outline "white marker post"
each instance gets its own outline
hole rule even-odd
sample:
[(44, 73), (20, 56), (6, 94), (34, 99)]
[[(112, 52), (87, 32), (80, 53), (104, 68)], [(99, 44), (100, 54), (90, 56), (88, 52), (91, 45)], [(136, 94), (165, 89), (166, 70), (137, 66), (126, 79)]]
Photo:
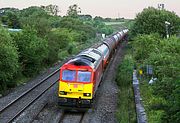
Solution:
[(168, 27), (170, 24), (170, 22), (166, 21), (165, 21), (166, 33), (167, 40), (169, 38), (169, 34)]

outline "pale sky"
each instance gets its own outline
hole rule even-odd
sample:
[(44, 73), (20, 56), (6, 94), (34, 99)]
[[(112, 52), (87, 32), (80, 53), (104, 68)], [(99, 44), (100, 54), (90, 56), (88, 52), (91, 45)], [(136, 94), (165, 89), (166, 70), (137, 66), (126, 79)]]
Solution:
[(12, 7), (21, 9), (26, 8), (30, 6), (36, 6), (53, 4), (54, 5), (58, 5), (61, 12), (60, 13), (61, 17), (62, 15), (66, 15), (67, 10), (70, 5), (76, 4), (81, 8), (82, 14), (89, 14), (93, 16), (110, 17), (114, 18), (121, 17), (129, 18), (133, 18), (135, 17), (137, 13), (141, 12), (144, 9), (142, 8), (146, 8), (149, 6), (154, 6), (156, 9), (159, 3), (164, 3), (165, 5), (165, 9), (169, 10), (170, 11), (174, 11), (179, 17), (180, 15), (180, 0), (0, 0), (0, 8), (8, 7)]

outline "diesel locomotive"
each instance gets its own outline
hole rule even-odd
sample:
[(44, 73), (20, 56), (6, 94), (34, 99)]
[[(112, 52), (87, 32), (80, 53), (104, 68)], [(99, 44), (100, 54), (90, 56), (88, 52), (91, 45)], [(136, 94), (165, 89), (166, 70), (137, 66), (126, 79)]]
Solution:
[(58, 89), (59, 103), (60, 106), (64, 106), (83, 107), (91, 107), (93, 100), (93, 99), (100, 84), (103, 73), (106, 68), (107, 64), (109, 63), (110, 59), (115, 51), (115, 50), (120, 43), (122, 41), (127, 37), (128, 29), (124, 29), (124, 30), (117, 32), (103, 40), (101, 44), (94, 48), (89, 48), (81, 52), (76, 56), (72, 59), (70, 60), (61, 67), (60, 74), (59, 85)]

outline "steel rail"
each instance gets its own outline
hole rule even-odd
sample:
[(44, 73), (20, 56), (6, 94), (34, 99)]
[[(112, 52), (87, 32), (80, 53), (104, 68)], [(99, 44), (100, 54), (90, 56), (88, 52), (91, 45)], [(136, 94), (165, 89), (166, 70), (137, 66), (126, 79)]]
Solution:
[(83, 121), (83, 117), (84, 119), (85, 111), (84, 114), (83, 112), (79, 123), (82, 123)]
[(38, 98), (39, 100), (40, 95), (41, 96), (46, 92), (54, 85), (56, 84), (57, 81), (58, 82), (59, 79), (57, 80), (56, 81), (52, 83), (51, 84), (51, 85), (46, 88), (43, 92), (38, 95), (25, 106), (11, 118), (6, 122), (9, 123), (11, 122), (18, 116), (27, 108), (31, 105), (33, 104), (31, 103), (34, 103)]
[(59, 71), (60, 71), (60, 68), (59, 68), (53, 72), (49, 75), (43, 79), (37, 84), (35, 85), (31, 88), (24, 92), (19, 96), (15, 99), (9, 103), (4, 107), (1, 109), (0, 108), (0, 113), (1, 113), (10, 106), (23, 97), (28, 93), (34, 89), (38, 86), (40, 85), (48, 79)]

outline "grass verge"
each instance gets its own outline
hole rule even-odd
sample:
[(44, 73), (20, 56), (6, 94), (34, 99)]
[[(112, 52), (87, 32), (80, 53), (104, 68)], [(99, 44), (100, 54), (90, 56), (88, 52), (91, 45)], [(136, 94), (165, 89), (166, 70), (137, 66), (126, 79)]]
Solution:
[(136, 123), (136, 115), (134, 99), (132, 84), (132, 80), (133, 66), (134, 65), (132, 56), (129, 49), (126, 50), (126, 55), (125, 55), (123, 60), (120, 64), (118, 68), (118, 72), (116, 78), (117, 84), (119, 88), (118, 99), (118, 108), (116, 114), (117, 119), (119, 123)]

